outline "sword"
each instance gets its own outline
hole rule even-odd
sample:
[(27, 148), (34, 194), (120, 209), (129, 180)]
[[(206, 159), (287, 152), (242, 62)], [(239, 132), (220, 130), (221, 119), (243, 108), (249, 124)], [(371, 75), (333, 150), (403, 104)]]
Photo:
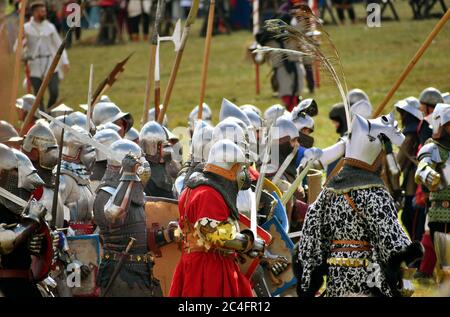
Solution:
[(114, 270), (108, 283), (101, 297), (105, 297), (109, 291), (113, 283), (116, 279), (125, 261), (125, 258), (128, 254), (133, 245), (136, 240), (136, 239), (132, 237), (131, 236), (128, 244), (124, 252), (123, 252), (119, 261), (115, 266)]
[(53, 122), (60, 127), (68, 131), (76, 137), (80, 141), (90, 145), (102, 152), (109, 157), (119, 162), (122, 162), (122, 157), (118, 154), (112, 151), (106, 146), (96, 141), (87, 135), (81, 134), (80, 133), (64, 123), (54, 118), (43, 111), (39, 111), (40, 115), (50, 121)]
[(292, 196), (298, 188), (301, 183), (307, 174), (309, 170), (313, 165), (313, 160), (310, 160), (305, 167), (290, 186), (286, 192), (285, 192), (281, 198), (281, 201), (284, 206), (286, 205), (288, 201)]
[(278, 186), (278, 181), (279, 183), (280, 179), (284, 172), (291, 162), (296, 154), (298, 150), (299, 146), (295, 146), (293, 150), (286, 158), (280, 167), (275, 175), (272, 180), (273, 183)]
[(28, 204), (28, 202), (17, 196), (13, 194), (5, 189), (1, 187), (0, 188), (0, 196), (1, 196), (20, 206), (21, 207), (25, 208)]

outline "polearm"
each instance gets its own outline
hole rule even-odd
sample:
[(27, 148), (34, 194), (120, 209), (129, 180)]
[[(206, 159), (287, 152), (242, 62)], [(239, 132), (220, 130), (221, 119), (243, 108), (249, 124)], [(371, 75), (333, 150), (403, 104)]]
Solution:
[(448, 9), (443, 17), (439, 21), (415, 54), (397, 80), (376, 110), (373, 115), (373, 117), (379, 116), (384, 109), (387, 104), (402, 83), (416, 64), (423, 54), (428, 47), (450, 18), (450, 9)]
[(112, 87), (117, 80), (121, 73), (122, 74), (125, 69), (124, 67), (125, 65), (134, 53), (133, 51), (132, 53), (128, 55), (125, 59), (118, 63), (117, 63), (113, 69), (108, 75), (97, 87), (92, 97), (92, 102), (93, 108), (97, 102), (101, 95), (103, 95), (108, 89)]
[(22, 55), (23, 47), (24, 29), (25, 17), (25, 13), (27, 5), (27, 0), (22, 0), (21, 3), (19, 17), (20, 15), (19, 24), (19, 31), (15, 59), (14, 70), (14, 74), (11, 95), (9, 117), (9, 122), (13, 121), (14, 112), (13, 110), (16, 102), (18, 91), (20, 76), (19, 77), (20, 71), (20, 64)]
[(86, 129), (88, 132), (91, 131), (91, 127), (92, 107), (92, 95), (93, 75), (93, 65), (92, 63), (90, 67), (89, 82), (88, 92), (87, 103), (88, 108), (87, 112), (87, 116)]
[(206, 88), (206, 84), (208, 71), (209, 59), (211, 43), (213, 30), (214, 15), (215, 7), (215, 0), (211, 0), (210, 2), (208, 18), (207, 29), (205, 40), (204, 54), (202, 70), (201, 79), (200, 97), (199, 102), (198, 115), (198, 119), (201, 120), (203, 112), (203, 105)]
[(69, 34), (76, 28), (72, 26), (68, 31), (58, 50), (55, 55), (43, 81), (40, 87), (35, 100), (31, 109), (28, 113), (23, 123), (22, 128), (20, 132), (20, 136), (24, 135), (26, 131), (26, 127), (30, 124), (35, 113), (40, 104), (46, 89), (47, 89), (50, 80), (54, 74), (57, 66), (64, 51), (67, 41)]
[[(253, 34), (256, 40), (256, 36), (259, 31), (259, 0), (253, 0)], [(255, 74), (256, 94), (259, 95), (260, 93), (260, 73), (259, 64), (255, 62), (254, 64), (255, 66)]]
[[(58, 208), (58, 199), (59, 195), (60, 183), (62, 155), (64, 144), (64, 133), (65, 131), (64, 126), (61, 131), (59, 146), (58, 162), (56, 170), (55, 183), (52, 204), (52, 208), (51, 213), (52, 217), (50, 225), (53, 231), (57, 226), (56, 225), (56, 220)], [(63, 122), (65, 124), (66, 115), (65, 117), (64, 115)], [(58, 224), (58, 228), (62, 226), (62, 224)]]
[(162, 124), (164, 116), (167, 111), (168, 106), (178, 71), (182, 58), (184, 50), (191, 27), (195, 20), (196, 19), (199, 6), (199, 0), (193, 0), (191, 8), (183, 30), (180, 48), (179, 49), (176, 55), (176, 57), (169, 79), (167, 86), (165, 90), (163, 101), (163, 106), (159, 114), (157, 121)]
[[(148, 114), (150, 106), (152, 83), (154, 84), (155, 68), (156, 62), (156, 58), (158, 46), (158, 40), (159, 26), (161, 18), (162, 12), (161, 7), (163, 4), (163, 0), (158, 0), (157, 5), (156, 11), (155, 22), (152, 28), (150, 51), (149, 66), (147, 76), (146, 88), (145, 95), (143, 111), (141, 126), (142, 125), (149, 121)], [(155, 116), (158, 109), (155, 107)]]

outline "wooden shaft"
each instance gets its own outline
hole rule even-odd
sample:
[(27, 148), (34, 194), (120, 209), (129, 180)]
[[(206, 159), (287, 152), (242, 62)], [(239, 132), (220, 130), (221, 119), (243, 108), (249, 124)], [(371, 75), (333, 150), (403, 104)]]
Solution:
[(208, 19), (207, 30), (205, 41), (204, 55), (202, 73), (200, 95), (199, 103), (198, 118), (200, 121), (202, 118), (204, 97), (206, 89), (206, 85), (208, 69), (210, 50), (212, 37), (214, 17), (215, 4), (215, 0), (211, 0), (210, 3)]
[(255, 63), (255, 72), (256, 90), (256, 94), (259, 95), (260, 93), (260, 69), (259, 64)]
[(160, 107), (160, 81), (156, 81), (155, 84), (155, 88), (154, 92), (155, 94), (154, 98), (155, 108), (155, 116), (154, 120), (156, 121), (158, 117), (160, 110), (159, 105)]
[(157, 45), (152, 44), (150, 50), (150, 59), (147, 77), (146, 90), (146, 94), (144, 104), (144, 108), (143, 112), (142, 123), (141, 121), (142, 126), (147, 122), (149, 121), (148, 112), (149, 112), (151, 92), (151, 88), (154, 83), (155, 62), (157, 49)]
[(22, 128), (20, 132), (20, 136), (24, 135), (26, 131), (26, 127), (30, 124), (35, 113), (41, 101), (46, 90), (50, 80), (54, 74), (57, 66), (63, 53), (65, 46), (67, 42), (67, 38), (68, 34), (74, 30), (71, 27), (68, 31), (64, 40), (60, 46), (58, 50), (42, 83), (40, 86), (38, 93), (34, 102), (32, 108), (28, 113), (23, 123)]
[(15, 59), (14, 68), (13, 81), (10, 99), (10, 110), (8, 115), (9, 117), (7, 121), (12, 122), (14, 117), (14, 113), (13, 109), (15, 109), (15, 105), (18, 93), (19, 82), (20, 78), (20, 67), (22, 55), (23, 46), (25, 15), (28, 0), (22, 0), (19, 14), (20, 18), (19, 27), (19, 31), (17, 45)]
[(167, 110), (171, 95), (175, 82), (178, 70), (181, 62), (184, 49), (184, 47), (178, 51), (175, 60), (171, 73), (167, 86), (167, 87), (164, 93), (163, 104), (162, 102), (163, 106), (159, 114), (158, 119), (158, 123), (162, 124), (164, 116)]
[(393, 86), (383, 100), (374, 113), (373, 117), (379, 116), (389, 101), (402, 83), (416, 64), (433, 40), (441, 30), (450, 17), (450, 9), (448, 9), (444, 16), (441, 18), (432, 31), (428, 36), (416, 53), (410, 61)]

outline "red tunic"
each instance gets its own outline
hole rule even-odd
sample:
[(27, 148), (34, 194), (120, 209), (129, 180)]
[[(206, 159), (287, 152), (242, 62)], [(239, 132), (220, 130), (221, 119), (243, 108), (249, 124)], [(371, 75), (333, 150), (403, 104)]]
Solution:
[[(190, 253), (183, 253), (181, 258), (175, 270), (169, 295), (171, 297), (253, 297), (252, 290), (249, 280), (240, 272), (240, 270), (233, 256), (223, 256), (216, 253), (196, 252)], [(218, 191), (209, 186), (203, 185), (195, 188), (184, 190), (179, 200), (180, 220), (180, 226), (182, 226), (186, 217), (193, 226), (198, 219), (206, 217), (220, 221), (224, 221), (229, 218), (230, 212), (224, 200)]]

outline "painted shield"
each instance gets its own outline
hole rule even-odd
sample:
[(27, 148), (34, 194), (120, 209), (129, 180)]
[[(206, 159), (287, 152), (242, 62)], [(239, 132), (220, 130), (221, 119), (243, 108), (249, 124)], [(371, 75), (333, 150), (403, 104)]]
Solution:
[(88, 235), (70, 236), (66, 238), (70, 249), (69, 252), (74, 260), (78, 260), (85, 265), (89, 266), (90, 272), (88, 276), (80, 281), (80, 287), (73, 287), (72, 293), (74, 297), (98, 297), (100, 293), (100, 289), (96, 286), (96, 282), (101, 256), (101, 248), (100, 239), (98, 234), (92, 234)]
[[(155, 265), (153, 271), (154, 276), (160, 281), (163, 294), (166, 297), (169, 292), (173, 276), (176, 267), (181, 257), (181, 249), (179, 245), (175, 243), (172, 243), (159, 248), (149, 240), (149, 246), (152, 252), (155, 256)], [(145, 210), (146, 215), (147, 233), (151, 238), (153, 232), (163, 227), (166, 228), (171, 221), (179, 221), (178, 201), (176, 200), (159, 197), (146, 197)]]
[(261, 226), (273, 237), (271, 243), (267, 248), (269, 252), (275, 255), (284, 256), (290, 263), (286, 270), (279, 275), (275, 276), (266, 270), (265, 271), (266, 280), (270, 289), (272, 296), (295, 294), (295, 286), (297, 281), (294, 275), (291, 267), (292, 251), (294, 244), (276, 217), (272, 218)]
[(283, 229), (287, 234), (289, 230), (289, 222), (286, 210), (279, 197), (276, 192), (271, 193), (275, 198), (277, 202), (274, 208), (273, 213), (273, 217), (269, 219), (268, 220), (272, 219), (274, 217), (276, 218)]
[[(241, 259), (238, 264), (239, 264), (240, 270), (248, 279), (250, 279), (260, 262), (260, 258), (253, 259), (245, 255), (240, 255)], [(259, 238), (265, 241), (266, 245), (268, 245), (271, 243), (272, 239), (271, 235), (265, 230), (261, 227), (257, 225), (257, 234)], [(250, 229), (251, 223), (250, 219), (246, 216), (240, 212), (239, 219), (239, 224), (240, 230)]]

